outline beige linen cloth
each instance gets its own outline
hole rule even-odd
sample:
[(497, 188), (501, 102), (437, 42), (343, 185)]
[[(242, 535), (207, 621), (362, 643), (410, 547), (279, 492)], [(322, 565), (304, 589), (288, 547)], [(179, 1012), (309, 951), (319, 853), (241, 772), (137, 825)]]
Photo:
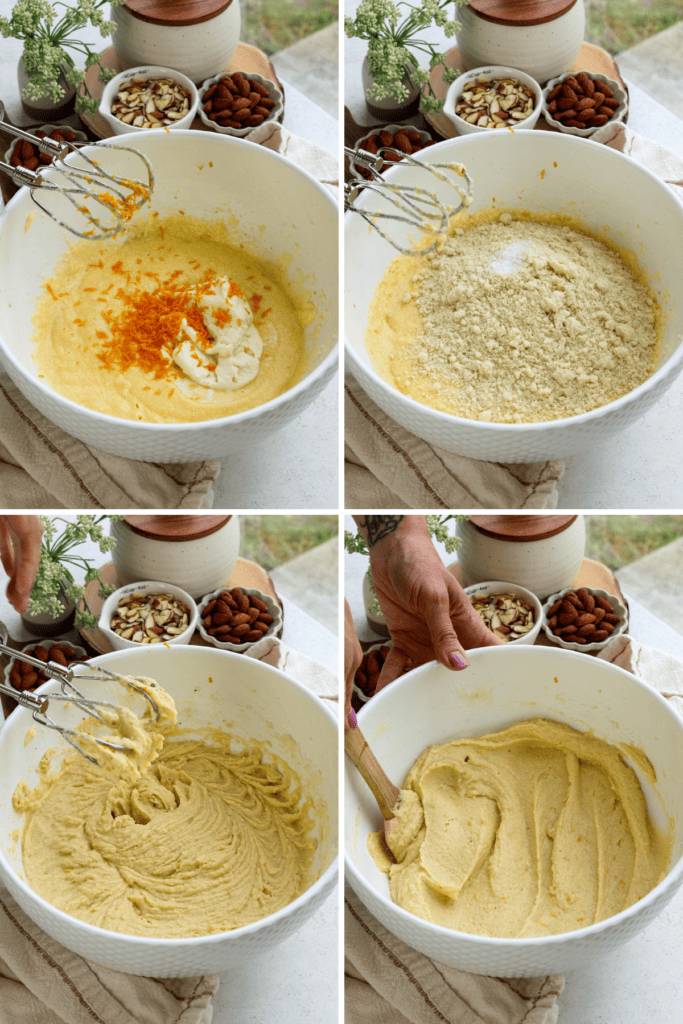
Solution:
[[(104, 968), (73, 953), (42, 931), (18, 906), (6, 890), (0, 885), (0, 1024), (210, 1024), (213, 1016), (212, 999), (219, 986), (219, 978), (213, 975), (181, 979), (142, 978)], [(278, 668), (307, 687), (318, 696), (331, 702), (338, 699), (338, 681), (334, 673), (310, 656), (294, 650), (277, 639), (268, 638), (252, 646), (248, 655)]]
[(345, 387), (345, 507), (349, 509), (461, 509), (494, 508), (527, 509), (556, 508), (558, 497), (555, 485), (562, 475), (565, 466), (559, 461), (512, 464), (486, 462), (455, 454), (421, 439), (401, 426), (376, 405), (353, 378), (347, 375)]
[[(565, 470), (562, 461), (513, 464), (485, 462), (450, 453), (422, 440), (399, 425), (376, 406), (353, 378), (347, 380), (345, 400), (345, 507), (350, 508), (451, 508), (505, 508), (512, 509), (556, 508), (558, 500), (556, 485)], [(591, 138), (625, 154), (664, 180), (683, 202), (683, 162), (679, 156), (659, 144), (637, 135), (623, 123), (599, 129)]]
[[(555, 1024), (558, 1019), (557, 998), (564, 986), (564, 978), (560, 975), (521, 979), (504, 979), (471, 974), (431, 960), (407, 945), (388, 931), (375, 919), (347, 885), (345, 896), (345, 1024)], [(683, 715), (683, 663), (667, 653), (643, 645), (629, 636), (619, 636), (597, 656), (631, 672), (669, 698), (679, 714)]]
[[(108, 454), (79, 441), (51, 422), (27, 400), (8, 378), (0, 372), (0, 507), (7, 509), (29, 508), (98, 509), (112, 508), (163, 509), (197, 509), (213, 507), (213, 485), (221, 470), (217, 460), (177, 464), (145, 463)], [(276, 151), (301, 166), (333, 191), (337, 193), (338, 165), (332, 155), (305, 139), (293, 135), (280, 125), (262, 125), (248, 139)]]

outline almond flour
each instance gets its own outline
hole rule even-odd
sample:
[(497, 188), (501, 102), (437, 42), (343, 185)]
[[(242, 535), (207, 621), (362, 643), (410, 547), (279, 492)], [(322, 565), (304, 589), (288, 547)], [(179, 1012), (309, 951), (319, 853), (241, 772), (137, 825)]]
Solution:
[(371, 307), (366, 342), (380, 372), (405, 393), (426, 405), (469, 419), (515, 423), (540, 422), (577, 415), (610, 402), (641, 384), (653, 372), (657, 347), (658, 311), (652, 298), (615, 251), (599, 240), (564, 224), (530, 219), (532, 215), (503, 213), (494, 221), (457, 229), (441, 249), (420, 259), (404, 256), (393, 262), (380, 284)]

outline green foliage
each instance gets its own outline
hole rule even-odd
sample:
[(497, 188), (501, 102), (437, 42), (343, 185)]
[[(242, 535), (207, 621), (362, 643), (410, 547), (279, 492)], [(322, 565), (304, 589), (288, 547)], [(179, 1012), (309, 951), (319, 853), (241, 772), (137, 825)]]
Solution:
[[(91, 565), (86, 558), (73, 550), (87, 538), (97, 543), (102, 554), (111, 551), (115, 544), (115, 539), (104, 534), (103, 522), (120, 516), (107, 516), (77, 515), (75, 523), (56, 517), (40, 516), (44, 529), (41, 544), (40, 560), (29, 602), (28, 614), (34, 616), (47, 611), (57, 617), (62, 611), (61, 597), (63, 593), (77, 605), (81, 602), (82, 608), (77, 607), (75, 623), (78, 628), (94, 628), (99, 618), (91, 612), (84, 595), (84, 586), (75, 584), (70, 565), (85, 570), (85, 583), (100, 581), (99, 597), (106, 598), (116, 589), (113, 585), (102, 584), (100, 569)], [(58, 523), (64, 524), (64, 530), (59, 531)]]
[(426, 55), (429, 69), (444, 63), (445, 57), (429, 42), (419, 37), (424, 28), (433, 25), (441, 28), (448, 39), (456, 34), (458, 22), (448, 20), (446, 8), (464, 3), (468, 0), (422, 0), (414, 4), (401, 0), (394, 4), (391, 0), (362, 0), (354, 18), (345, 17), (344, 28), (347, 36), (368, 40), (367, 63), (374, 83), (368, 91), (369, 98), (378, 101), (394, 95), (400, 102), (408, 97), (409, 91), (403, 80), (405, 74), (414, 85), (426, 86), (421, 95), (421, 109), (427, 113), (437, 113), (443, 105), (436, 97), (428, 81), (428, 71), (418, 65), (419, 58), (415, 52)]
[(76, 67), (70, 50), (85, 56), (86, 66), (98, 65), (100, 69), (99, 81), (108, 81), (116, 72), (102, 67), (98, 54), (89, 45), (79, 40), (75, 32), (89, 23), (98, 28), (102, 37), (107, 38), (113, 30), (115, 23), (105, 20), (102, 8), (111, 3), (114, 7), (124, 0), (77, 0), (71, 5), (58, 0), (51, 4), (48, 0), (17, 0), (9, 18), (0, 17), (0, 34), (5, 38), (11, 37), (24, 41), (23, 59), (28, 79), (23, 95), (27, 101), (34, 101), (45, 95), (50, 96), (57, 104), (66, 93), (59, 81), (62, 72), (71, 86), (83, 85), (84, 93), (76, 98), (76, 110), (93, 113), (98, 107), (84, 81), (84, 73)]
[(683, 535), (683, 515), (647, 515), (643, 516), (623, 515), (611, 515), (609, 516), (587, 516), (587, 556), (606, 565), (614, 571), (626, 565)]
[(675, 24), (683, 18), (683, 0), (589, 0), (586, 4), (587, 21), (586, 26), (586, 40), (601, 46), (614, 55)]
[(264, 568), (269, 570), (336, 536), (338, 532), (338, 517), (334, 515), (301, 515), (297, 516), (275, 515), (240, 515), (241, 534), (240, 549), (241, 556), (256, 562)]
[(329, 25), (338, 18), (338, 6), (335, 0), (247, 0), (243, 1), (243, 22), (242, 39), (258, 46), (268, 54), (272, 54)]

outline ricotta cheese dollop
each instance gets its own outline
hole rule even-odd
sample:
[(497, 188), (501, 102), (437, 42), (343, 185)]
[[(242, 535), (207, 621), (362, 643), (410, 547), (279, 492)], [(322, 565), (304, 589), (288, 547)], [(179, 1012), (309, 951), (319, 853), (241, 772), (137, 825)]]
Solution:
[(253, 315), (239, 287), (224, 276), (217, 281), (212, 291), (208, 291), (199, 298), (197, 305), (210, 338), (204, 337), (183, 319), (178, 337), (178, 342), (172, 354), (173, 360), (187, 376), (200, 385), (221, 390), (237, 390), (255, 378), (259, 370), (263, 346), (262, 338), (253, 323)]

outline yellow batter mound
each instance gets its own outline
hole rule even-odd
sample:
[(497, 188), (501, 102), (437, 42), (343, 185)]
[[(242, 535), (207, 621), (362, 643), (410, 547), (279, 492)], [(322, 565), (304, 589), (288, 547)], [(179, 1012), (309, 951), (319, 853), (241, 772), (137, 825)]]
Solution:
[[(88, 241), (71, 246), (45, 283), (33, 319), (35, 328), (33, 357), (40, 376), (57, 392), (83, 406), (124, 419), (160, 423), (201, 421), (235, 414), (269, 401), (295, 385), (305, 373), (302, 325), (310, 318), (310, 310), (297, 310), (271, 267), (267, 273), (231, 236), (225, 224), (207, 222), (180, 215), (158, 220), (153, 215), (142, 228), (128, 230), (124, 240), (98, 244)], [(169, 350), (171, 336), (176, 337), (183, 319), (178, 296), (183, 289), (200, 289), (211, 279), (227, 277), (239, 287), (254, 314), (254, 324), (263, 339), (263, 352), (255, 379), (235, 391), (220, 391), (194, 383), (166, 355), (154, 357), (154, 348)]]
[(370, 834), (368, 846), (378, 866), (388, 873), (392, 900), (411, 913), (445, 927), (468, 933), (500, 937), (534, 937), (580, 929), (618, 913), (647, 894), (665, 876), (671, 854), (671, 840), (657, 833), (649, 818), (643, 792), (634, 771), (625, 764), (619, 751), (608, 743), (555, 722), (538, 719), (515, 724), (504, 731), (477, 739), (465, 739), (427, 748), (410, 769), (401, 792), (398, 824), (388, 839), (395, 860), (388, 855), (382, 834)]
[(300, 781), (288, 765), (258, 744), (215, 732), (209, 742), (173, 737), (174, 710), (163, 715), (161, 727), (152, 727), (147, 717), (142, 734), (126, 716), (120, 732), (115, 714), (109, 719), (110, 734), (129, 743), (131, 753), (104, 756), (94, 747), (104, 767), (95, 766), (78, 754), (67, 754), (58, 770), (49, 771), (31, 792), (24, 781), (14, 794), (14, 809), (25, 814), (22, 832), (23, 866), (28, 884), (47, 901), (72, 916), (105, 929), (142, 936), (169, 938), (199, 936), (240, 927), (273, 913), (293, 901), (311, 883), (311, 859), (316, 846), (307, 802), (303, 801)]

